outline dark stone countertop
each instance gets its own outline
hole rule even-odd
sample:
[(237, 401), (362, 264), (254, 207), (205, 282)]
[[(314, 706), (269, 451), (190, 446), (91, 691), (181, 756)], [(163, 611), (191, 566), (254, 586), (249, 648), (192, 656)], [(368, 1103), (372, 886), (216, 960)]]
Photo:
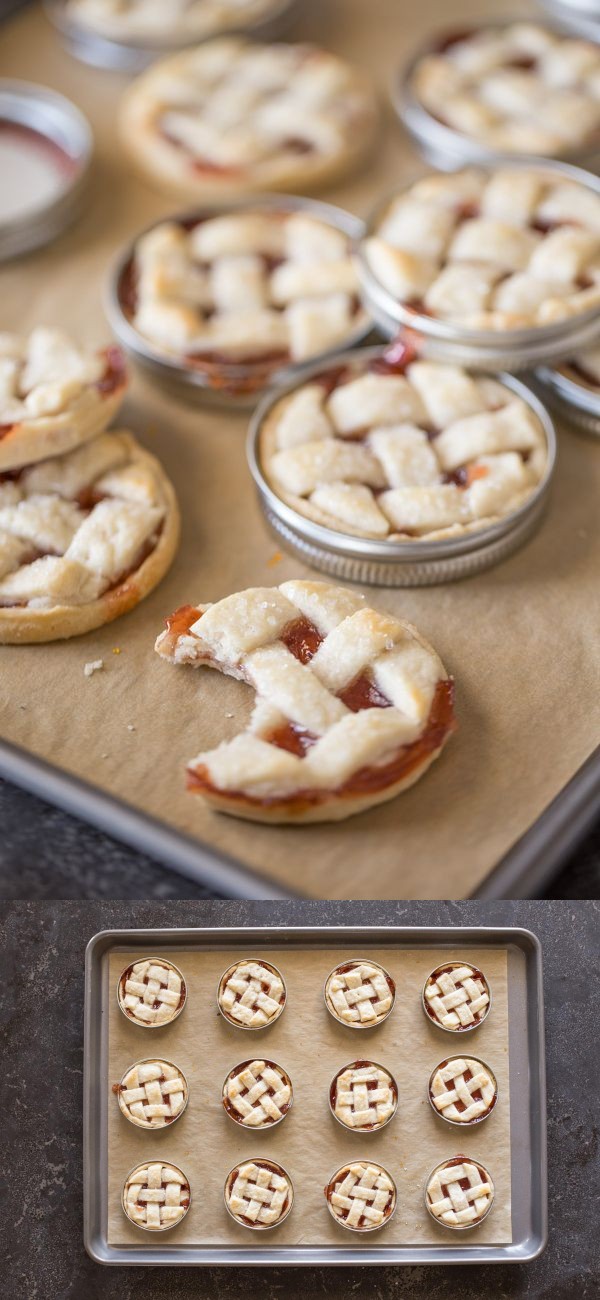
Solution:
[[(325, 1297), (329, 1300), (506, 1300), (514, 1296), (551, 1300), (587, 1300), (599, 1294), (600, 1258), (598, 1234), (593, 1227), (594, 1183), (598, 1192), (597, 1045), (592, 1031), (599, 1023), (600, 977), (598, 946), (600, 903), (545, 902), (495, 903), (254, 903), (197, 901), (180, 903), (18, 902), (2, 905), (1, 989), (5, 1118), (3, 1136), (2, 1223), (8, 1247), (1, 1294), (15, 1300), (181, 1300), (193, 1296), (208, 1300), (237, 1300), (247, 1292), (266, 1300)], [(544, 949), (548, 1076), (550, 1235), (547, 1251), (533, 1264), (496, 1266), (271, 1270), (102, 1268), (87, 1257), (82, 1244), (81, 1165), (83, 958), (86, 941), (101, 928), (133, 926), (254, 924), (262, 923), (515, 924), (535, 930)]]
[[(11, 784), (0, 779), (0, 899), (197, 899), (216, 897), (210, 890), (161, 865)], [(552, 899), (594, 899), (600, 897), (600, 821), (595, 829), (574, 852), (561, 871), (549, 885), (543, 896)]]

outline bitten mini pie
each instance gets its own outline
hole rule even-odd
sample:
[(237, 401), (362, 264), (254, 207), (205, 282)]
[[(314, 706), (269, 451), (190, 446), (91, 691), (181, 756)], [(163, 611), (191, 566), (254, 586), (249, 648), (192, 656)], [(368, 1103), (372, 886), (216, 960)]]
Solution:
[(365, 960), (355, 960), (340, 964), (331, 972), (326, 981), (324, 993), (326, 1005), (332, 1016), (341, 1023), (355, 1029), (371, 1028), (383, 1022), (391, 1012), (395, 998), (395, 982), (387, 971), (376, 963)]
[(345, 1165), (336, 1172), (325, 1189), (325, 1195), (328, 1208), (334, 1219), (344, 1227), (357, 1232), (368, 1232), (383, 1227), (389, 1220), (396, 1209), (397, 1199), (396, 1185), (390, 1174), (381, 1166), (370, 1162), (363, 1161)]
[(131, 1222), (144, 1229), (152, 1231), (162, 1231), (173, 1227), (185, 1217), (191, 1202), (190, 1185), (184, 1174), (176, 1166), (158, 1162), (135, 1167), (128, 1176), (124, 1186), (122, 1204), (124, 1212)]
[(435, 1167), (427, 1182), (425, 1196), (427, 1209), (434, 1219), (448, 1228), (461, 1230), (476, 1226), (483, 1221), (491, 1209), (495, 1194), (494, 1185), (488, 1171), (480, 1164), (463, 1155), (458, 1155)]
[(177, 1066), (164, 1060), (146, 1059), (135, 1064), (124, 1075), (119, 1084), (113, 1086), (113, 1090), (116, 1094), (121, 1112), (132, 1124), (147, 1129), (158, 1129), (172, 1124), (186, 1109), (188, 1098), (188, 1085), (184, 1074)]
[(187, 993), (185, 980), (180, 970), (171, 962), (163, 958), (143, 958), (128, 966), (121, 974), (117, 990), (118, 1004), (124, 1015), (135, 1023), (148, 1028), (160, 1027), (173, 1021), (181, 1012), (185, 1004)]
[(215, 40), (156, 63), (133, 82), (122, 100), (120, 119), (121, 139), (134, 164), (148, 177), (172, 193), (211, 201), (248, 192), (288, 189), (298, 193), (348, 171), (361, 159), (373, 137), (377, 116), (373, 91), (360, 72), (332, 53), (307, 44), (257, 44), (232, 37)]
[(294, 1197), (291, 1179), (282, 1166), (267, 1158), (256, 1158), (255, 1160), (237, 1165), (228, 1174), (224, 1190), (225, 1205), (232, 1218), (245, 1227), (260, 1230), (276, 1227), (285, 1220), (291, 1211)]
[(433, 1109), (447, 1122), (460, 1125), (471, 1125), (479, 1123), (490, 1115), (498, 1100), (498, 1089), (495, 1077), (489, 1067), (476, 1058), (453, 1057), (440, 1062), (431, 1075), (428, 1087), (428, 1096)]
[(291, 1081), (286, 1071), (272, 1060), (253, 1060), (244, 1061), (231, 1070), (223, 1085), (223, 1105), (226, 1112), (235, 1122), (249, 1129), (267, 1129), (281, 1122), (291, 1107), (293, 1098)]
[(437, 1026), (447, 1031), (460, 1033), (475, 1029), (488, 1015), (491, 1005), (491, 992), (486, 979), (482, 972), (468, 963), (454, 961), (438, 967), (428, 976), (423, 989), (423, 1006), (426, 1013)]
[(2, 473), (66, 452), (93, 437), (107, 427), (121, 404), (127, 385), (127, 379), (123, 355), (117, 347), (111, 346), (98, 351), (83, 350), (59, 329), (37, 327), (27, 338), (0, 332), (0, 487)]
[(396, 1082), (391, 1074), (381, 1066), (367, 1060), (358, 1060), (344, 1067), (334, 1078), (330, 1087), (330, 1105), (333, 1115), (347, 1128), (363, 1132), (378, 1130), (385, 1126), (395, 1114), (398, 1103), (398, 1091)]
[(291, 580), (275, 588), (252, 588), (211, 605), (183, 606), (170, 619), (156, 643), (157, 652), (174, 664), (207, 665), (251, 684), (257, 692), (256, 706), (247, 731), (196, 757), (188, 767), (189, 786), (219, 810), (250, 819), (268, 822), (307, 822), (341, 819), (388, 799), (415, 782), (439, 754), (453, 729), (453, 685), (435, 651), (409, 624), (369, 608), (360, 593), (314, 581)]
[(282, 975), (275, 966), (261, 959), (245, 959), (237, 962), (224, 972), (219, 984), (217, 996), (218, 1007), (224, 1017), (232, 1024), (244, 1029), (260, 1029), (273, 1023), (283, 1012), (286, 1002), (286, 988)]
[(111, 622), (137, 605), (161, 580), (173, 560), (179, 537), (179, 512), (174, 490), (158, 460), (143, 449), (129, 432), (105, 432), (66, 453), (0, 476), (0, 643), (42, 642), (75, 636)]
[(594, 42), (573, 38), (536, 23), (518, 22), (501, 25), (492, 25), (446, 34), (430, 53), (419, 60), (412, 76), (412, 92), (434, 118), (494, 152), (541, 155), (561, 157), (579, 149), (593, 149), (600, 126), (600, 50)]

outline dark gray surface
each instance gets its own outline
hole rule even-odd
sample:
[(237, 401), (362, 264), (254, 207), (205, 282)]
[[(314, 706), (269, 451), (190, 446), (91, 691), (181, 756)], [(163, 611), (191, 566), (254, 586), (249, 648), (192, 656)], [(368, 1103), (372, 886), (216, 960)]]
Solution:
[[(117, 843), (109, 837), (7, 782), (0, 781), (0, 899), (197, 899), (217, 897), (207, 889), (155, 863), (144, 855)], [(600, 897), (600, 824), (576, 851), (544, 895), (548, 898), (592, 899)]]
[[(598, 946), (600, 903), (276, 903), (202, 902), (168, 903), (22, 903), (4, 904), (0, 978), (6, 1080), (1, 1222), (10, 1225), (8, 1263), (3, 1276), (3, 1294), (18, 1300), (135, 1300), (182, 1300), (191, 1295), (206, 1300), (235, 1300), (249, 1292), (264, 1300), (294, 1300), (324, 1296), (331, 1300), (421, 1300), (499, 1300), (517, 1295), (550, 1300), (586, 1300), (598, 1294), (600, 1257), (593, 1207), (598, 1194), (598, 1135), (596, 1095), (598, 1044), (593, 1037), (600, 1018), (600, 964)], [(267, 1271), (101, 1269), (85, 1256), (81, 1242), (81, 1150), (83, 959), (86, 942), (98, 929), (132, 926), (291, 924), (514, 924), (534, 929), (544, 949), (549, 1117), (550, 1243), (545, 1254), (531, 1265), (497, 1267)]]

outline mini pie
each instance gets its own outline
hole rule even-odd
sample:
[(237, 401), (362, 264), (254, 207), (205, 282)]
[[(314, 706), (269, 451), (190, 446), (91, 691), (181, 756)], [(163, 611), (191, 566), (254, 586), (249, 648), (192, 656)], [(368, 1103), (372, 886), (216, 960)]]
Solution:
[(108, 623), (134, 607), (159, 583), (173, 560), (179, 536), (179, 513), (173, 488), (156, 458), (141, 448), (131, 433), (113, 431), (101, 434), (72, 451), (7, 474), (0, 473), (0, 643), (41, 642), (74, 636)]
[(476, 1226), (483, 1221), (492, 1206), (494, 1198), (494, 1185), (488, 1171), (480, 1164), (463, 1155), (458, 1155), (435, 1167), (427, 1182), (425, 1196), (427, 1208), (434, 1219), (445, 1226), (454, 1229), (464, 1229)]
[(235, 1025), (244, 1029), (260, 1029), (273, 1023), (284, 1011), (287, 996), (284, 980), (277, 968), (265, 961), (256, 959), (244, 959), (231, 966), (221, 977), (217, 997), (219, 1009), (225, 1018)]
[(167, 959), (149, 957), (129, 965), (120, 976), (117, 993), (120, 1008), (127, 1017), (143, 1027), (153, 1028), (171, 1023), (182, 1011), (187, 995), (185, 980), (180, 970)]
[(0, 332), (0, 474), (70, 450), (102, 431), (110, 422), (121, 404), (127, 384), (124, 360), (120, 350), (113, 346), (97, 351), (83, 350), (59, 329), (38, 327), (27, 337)]
[(361, 594), (321, 582), (293, 580), (274, 588), (254, 588), (228, 597), (211, 606), (183, 606), (167, 622), (167, 629), (156, 641), (157, 652), (174, 664), (208, 665), (254, 686), (258, 699), (247, 731), (192, 760), (188, 769), (189, 786), (219, 810), (250, 819), (269, 822), (310, 822), (343, 818), (388, 799), (416, 781), (441, 751), (453, 728), (453, 684), (435, 652), (411, 625), (369, 609)]
[(326, 182), (354, 167), (373, 139), (377, 116), (373, 92), (361, 73), (333, 54), (310, 45), (256, 44), (232, 37), (213, 41), (158, 62), (134, 81), (123, 97), (120, 118), (121, 141), (139, 170), (162, 187), (186, 198), (220, 199), (249, 192), (288, 189), (301, 193), (308, 187)]
[(121, 1112), (132, 1124), (145, 1129), (159, 1129), (171, 1124), (185, 1111), (188, 1099), (188, 1086), (185, 1076), (178, 1067), (168, 1061), (147, 1059), (137, 1063), (125, 1073), (119, 1084), (114, 1086)]
[(363, 960), (356, 960), (340, 964), (328, 976), (325, 986), (325, 1000), (327, 1008), (336, 1020), (353, 1028), (362, 1029), (374, 1027), (387, 1018), (393, 1007), (395, 999), (395, 984), (390, 974), (379, 963)]
[(279, 6), (278, 0), (66, 0), (65, 13), (68, 18), (106, 38), (124, 42), (141, 41), (169, 45), (210, 37), (223, 30), (244, 28), (269, 17)]
[(363, 248), (369, 272), (408, 312), (437, 319), (460, 330), (501, 332), (555, 325), (600, 307), (600, 195), (590, 186), (534, 162), (524, 167), (472, 168), (453, 173), (428, 175), (392, 200)]
[(496, 1079), (489, 1067), (478, 1059), (454, 1057), (443, 1061), (434, 1069), (429, 1082), (428, 1093), (433, 1109), (444, 1119), (454, 1124), (473, 1125), (488, 1117), (496, 1105), (498, 1094)]
[(253, 1229), (263, 1230), (278, 1226), (290, 1213), (293, 1203), (293, 1189), (291, 1180), (283, 1167), (270, 1159), (258, 1158), (252, 1161), (236, 1165), (227, 1176), (224, 1192), (226, 1208), (234, 1219), (243, 1226)]
[(600, 49), (593, 42), (567, 36), (533, 23), (517, 22), (500, 26), (488, 26), (446, 37), (433, 52), (418, 61), (412, 79), (412, 91), (424, 107), (438, 120), (492, 151), (561, 157), (577, 150), (592, 150), (598, 143), (600, 128)]
[(247, 1060), (234, 1067), (227, 1077), (223, 1086), (223, 1105), (226, 1112), (235, 1122), (249, 1129), (266, 1129), (278, 1124), (285, 1116), (291, 1107), (293, 1098), (291, 1081), (285, 1070), (272, 1060)]
[(124, 1212), (131, 1222), (142, 1228), (153, 1231), (165, 1230), (173, 1227), (185, 1217), (191, 1202), (190, 1185), (182, 1171), (175, 1166), (158, 1162), (137, 1166), (128, 1176), (124, 1186), (122, 1203)]
[(370, 1162), (362, 1161), (343, 1166), (334, 1174), (325, 1190), (327, 1205), (332, 1215), (343, 1227), (360, 1232), (369, 1232), (384, 1226), (396, 1210), (397, 1194), (395, 1183), (391, 1176), (382, 1166)]
[(121, 276), (118, 292), (122, 312), (156, 352), (189, 367), (217, 372), (229, 365), (258, 365), (266, 372), (288, 363), (301, 362), (349, 341), (368, 324), (366, 312), (360, 307), (357, 271), (351, 253), (350, 237), (332, 224), (305, 211), (255, 206), (209, 219), (161, 222), (137, 240), (132, 257)]
[(423, 1004), (425, 1012), (438, 1027), (451, 1032), (464, 1032), (476, 1028), (488, 1015), (491, 1003), (489, 986), (483, 973), (468, 963), (454, 961), (436, 968), (426, 979), (423, 994)]
[(363, 1132), (378, 1130), (386, 1125), (396, 1112), (398, 1101), (397, 1085), (392, 1075), (382, 1067), (370, 1061), (358, 1060), (344, 1067), (333, 1079), (330, 1089), (330, 1106), (335, 1117), (347, 1128)]
[(337, 532), (360, 537), (394, 541), (433, 540), (482, 530), (520, 507), (539, 485), (547, 465), (547, 441), (541, 422), (524, 399), (495, 379), (477, 376), (457, 366), (418, 360), (388, 366), (384, 353), (373, 360), (350, 360), (335, 373), (326, 371), (298, 387), (271, 406), (259, 432), (260, 470), (273, 492), (300, 515)]

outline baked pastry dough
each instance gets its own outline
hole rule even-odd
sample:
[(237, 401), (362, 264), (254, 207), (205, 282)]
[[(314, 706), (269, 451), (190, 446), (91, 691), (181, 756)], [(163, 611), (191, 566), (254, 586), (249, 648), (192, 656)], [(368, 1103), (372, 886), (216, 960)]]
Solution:
[(436, 653), (411, 625), (369, 608), (359, 593), (320, 582), (293, 580), (274, 588), (254, 588), (228, 597), (211, 606), (184, 606), (168, 619), (166, 630), (157, 638), (156, 651), (173, 664), (206, 665), (251, 684), (258, 696), (248, 730), (214, 749), (200, 754), (188, 765), (189, 789), (199, 792), (212, 807), (249, 819), (270, 822), (303, 822), (341, 819), (388, 799), (415, 782), (439, 754), (453, 728), (453, 685)]
[(445, 38), (438, 49), (418, 61), (410, 84), (415, 97), (436, 119), (494, 152), (562, 157), (577, 150), (596, 148), (600, 129), (600, 50), (595, 43), (552, 31), (548, 27), (526, 22), (517, 22), (500, 26), (486, 26)]
[(126, 1017), (144, 1028), (154, 1028), (164, 1026), (178, 1017), (185, 1004), (187, 993), (185, 980), (180, 970), (171, 962), (163, 958), (143, 958), (127, 966), (120, 976), (117, 991), (118, 1005)]
[(301, 515), (325, 527), (354, 536), (400, 541), (429, 540), (478, 531), (519, 508), (539, 485), (547, 464), (546, 437), (540, 421), (524, 399), (498, 381), (476, 376), (459, 367), (420, 360), (385, 371), (385, 357), (367, 364), (360, 356), (345, 367), (318, 375), (290, 392), (269, 408), (259, 434), (259, 461), (262, 474), (277, 496)]
[(325, 1190), (326, 1203), (331, 1214), (343, 1227), (359, 1232), (368, 1232), (383, 1227), (389, 1220), (396, 1209), (397, 1197), (396, 1185), (390, 1174), (380, 1165), (364, 1161), (360, 1161), (344, 1166), (334, 1174)]
[(82, 350), (60, 330), (38, 326), (27, 338), (0, 332), (0, 474), (67, 451), (86, 441), (107, 427), (121, 404), (127, 384), (124, 360), (120, 350), (113, 346), (94, 352)]
[(280, 7), (278, 0), (72, 0), (71, 0), (65, 0), (65, 17), (106, 38), (128, 43), (138, 41), (167, 46), (207, 38), (227, 29), (243, 29), (267, 18)]
[(134, 607), (162, 579), (174, 557), (179, 535), (179, 513), (173, 489), (157, 459), (142, 449), (130, 433), (113, 431), (101, 434), (65, 455), (51, 458), (0, 477), (0, 643), (41, 642), (74, 636), (110, 622)]
[(130, 1172), (124, 1186), (122, 1203), (124, 1212), (131, 1222), (144, 1229), (152, 1231), (162, 1231), (173, 1227), (185, 1217), (191, 1202), (190, 1184), (182, 1171), (175, 1166), (159, 1162), (152, 1164), (140, 1165)]
[(488, 1117), (496, 1105), (498, 1094), (496, 1079), (489, 1067), (478, 1059), (454, 1057), (443, 1061), (434, 1069), (429, 1082), (429, 1097), (433, 1108), (447, 1122), (464, 1125), (473, 1125)]
[(113, 1087), (122, 1113), (133, 1125), (150, 1130), (163, 1128), (173, 1123), (185, 1110), (188, 1099), (188, 1087), (186, 1078), (178, 1067), (164, 1060), (143, 1060), (128, 1069), (119, 1083)]
[(332, 1016), (344, 1025), (359, 1029), (371, 1028), (383, 1022), (391, 1012), (395, 998), (395, 983), (389, 972), (375, 962), (364, 960), (351, 960), (336, 967), (327, 978), (325, 986), (325, 1003)]
[(454, 961), (437, 968), (427, 977), (423, 992), (423, 1004), (425, 1012), (438, 1027), (451, 1032), (464, 1032), (476, 1028), (487, 1016), (491, 1008), (491, 994), (485, 975), (469, 963)]
[(577, 355), (560, 368), (560, 372), (578, 385), (596, 392), (600, 389), (600, 345)]
[(453, 1229), (464, 1229), (476, 1226), (486, 1217), (492, 1207), (495, 1193), (494, 1185), (488, 1172), (480, 1163), (462, 1155), (458, 1155), (439, 1165), (431, 1174), (426, 1185), (426, 1205), (433, 1218), (446, 1227)]
[(223, 1084), (223, 1105), (226, 1112), (236, 1123), (250, 1130), (267, 1129), (281, 1122), (291, 1107), (293, 1098), (291, 1081), (285, 1070), (273, 1061), (256, 1059), (243, 1062), (232, 1069)]
[(264, 379), (272, 369), (294, 362), (302, 362), (350, 341), (368, 326), (367, 312), (360, 306), (358, 278), (348, 234), (306, 210), (286, 208), (255, 206), (209, 219), (161, 222), (137, 240), (132, 257), (120, 278), (119, 301), (124, 315), (155, 352), (194, 369), (205, 369), (217, 385), (230, 364), (257, 364)]
[(364, 245), (364, 258), (373, 279), (414, 315), (433, 316), (463, 330), (501, 332), (553, 325), (600, 308), (600, 194), (585, 184), (533, 163), (525, 167), (474, 168), (446, 175), (434, 174), (419, 181), (392, 200)]
[(291, 1180), (283, 1167), (270, 1159), (257, 1157), (252, 1161), (237, 1165), (229, 1174), (226, 1180), (224, 1193), (227, 1210), (238, 1223), (251, 1229), (264, 1230), (278, 1226), (290, 1213), (293, 1203), (293, 1189)]
[(333, 1115), (346, 1127), (361, 1132), (378, 1131), (392, 1119), (397, 1109), (398, 1099), (397, 1085), (391, 1074), (381, 1066), (367, 1060), (358, 1060), (345, 1067), (335, 1076), (330, 1088), (330, 1104)]
[(119, 114), (122, 145), (143, 174), (170, 192), (186, 198), (217, 199), (253, 191), (286, 190), (301, 192), (347, 171), (361, 159), (373, 137), (377, 116), (373, 93), (362, 74), (331, 53), (309, 45), (256, 45), (234, 37), (213, 41), (157, 63), (139, 77), (125, 93)]
[(275, 1022), (284, 1011), (286, 1000), (286, 988), (282, 975), (275, 966), (261, 959), (244, 959), (237, 962), (224, 973), (220, 980), (217, 997), (219, 1009), (228, 1022), (244, 1029), (261, 1029)]

